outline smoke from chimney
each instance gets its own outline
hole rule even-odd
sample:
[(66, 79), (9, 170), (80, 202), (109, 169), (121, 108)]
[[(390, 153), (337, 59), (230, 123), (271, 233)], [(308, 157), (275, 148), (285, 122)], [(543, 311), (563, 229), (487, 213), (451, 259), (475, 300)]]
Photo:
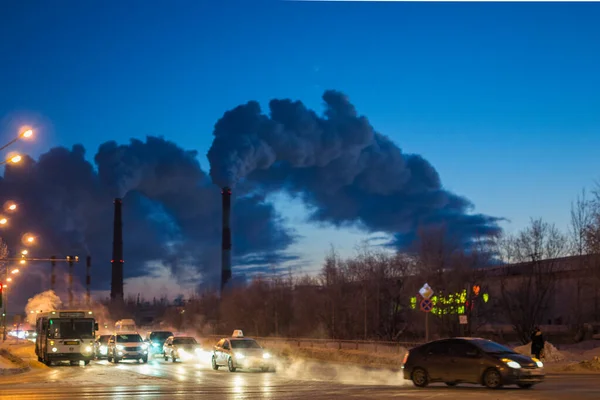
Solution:
[(230, 225), (231, 203), (231, 189), (225, 186), (222, 190), (222, 206), (223, 212), (222, 229), (222, 260), (221, 283), (221, 290), (222, 292), (227, 283), (232, 278), (231, 265), (231, 250), (232, 246)]
[(122, 223), (122, 201), (119, 197), (114, 200), (114, 220), (113, 243), (112, 259), (111, 262), (112, 266), (111, 289), (111, 301), (123, 301), (124, 297), (123, 284), (123, 246)]

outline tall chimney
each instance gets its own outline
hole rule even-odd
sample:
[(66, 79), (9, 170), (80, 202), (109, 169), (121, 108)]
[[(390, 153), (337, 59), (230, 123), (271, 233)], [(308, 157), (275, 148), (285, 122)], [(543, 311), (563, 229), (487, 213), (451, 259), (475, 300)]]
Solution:
[(111, 265), (112, 265), (111, 294), (111, 300), (116, 301), (123, 301), (124, 297), (123, 284), (123, 246), (122, 223), (122, 201), (119, 197), (114, 200), (114, 216), (113, 245)]
[(231, 202), (231, 189), (225, 186), (222, 190), (222, 206), (223, 210), (222, 229), (222, 260), (221, 283), (221, 292), (222, 292), (227, 283), (232, 278), (231, 265), (231, 250), (232, 246), (230, 226)]

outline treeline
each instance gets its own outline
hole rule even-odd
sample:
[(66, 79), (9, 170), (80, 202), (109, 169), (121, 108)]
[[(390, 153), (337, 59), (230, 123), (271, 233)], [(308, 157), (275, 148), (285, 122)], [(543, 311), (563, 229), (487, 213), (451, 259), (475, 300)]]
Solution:
[[(583, 193), (572, 206), (571, 230), (563, 233), (553, 225), (539, 219), (531, 220), (529, 226), (516, 234), (475, 241), (467, 252), (441, 226), (419, 231), (416, 245), (407, 252), (399, 253), (362, 246), (352, 258), (342, 259), (333, 248), (317, 275), (296, 276), (291, 273), (273, 274), (257, 277), (246, 286), (231, 289), (220, 299), (214, 294), (206, 293), (189, 300), (175, 313), (169, 312), (166, 319), (180, 329), (196, 329), (202, 334), (221, 333), (243, 328), (247, 335), (377, 340), (408, 340), (424, 338), (425, 314), (419, 310), (418, 290), (427, 282), (435, 291), (435, 308), (428, 318), (432, 336), (468, 335), (491, 323), (511, 325), (519, 339), (526, 342), (533, 326), (545, 323), (557, 313), (556, 305), (568, 307), (563, 300), (557, 298), (557, 283), (564, 277), (566, 256), (581, 256), (566, 269), (578, 271), (571, 280), (574, 306), (569, 323), (580, 336), (585, 323), (600, 320), (600, 259), (594, 255), (600, 254), (600, 193), (593, 193), (590, 199)], [(583, 302), (593, 305), (587, 310), (576, 305)], [(460, 324), (459, 314), (466, 317), (467, 324)], [(520, 264), (512, 268), (502, 268), (503, 264)]]

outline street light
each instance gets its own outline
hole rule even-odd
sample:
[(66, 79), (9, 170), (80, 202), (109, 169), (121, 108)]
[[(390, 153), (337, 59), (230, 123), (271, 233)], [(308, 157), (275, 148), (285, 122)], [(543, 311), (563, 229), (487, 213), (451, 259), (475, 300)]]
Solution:
[(0, 225), (4, 225), (9, 221), (6, 218), (0, 218)]
[(11, 271), (12, 274), (16, 274), (20, 272), (19, 269), (16, 268)]
[(23, 255), (27, 255), (28, 254), (28, 250), (22, 250), (21, 253)]
[(12, 280), (13, 279), (9, 277), (5, 280), (8, 282), (11, 282)]
[(20, 137), (29, 138), (33, 135), (33, 130), (29, 128), (27, 128), (21, 132)]
[(24, 265), (25, 263), (26, 265), (26, 260), (25, 259), (21, 259), (20, 262), (20, 264)]
[(29, 243), (33, 243), (35, 240), (36, 239), (32, 236), (30, 236), (26, 238), (26, 241)]
[(17, 209), (17, 205), (13, 203), (14, 204), (11, 204), (8, 206), (8, 210), (13, 211), (15, 211)]
[(0, 151), (1, 151), (12, 145), (19, 140), (25, 138), (23, 139), (28, 139), (32, 137), (34, 132), (32, 128), (28, 127), (22, 127), (19, 134), (17, 137), (10, 141), (6, 144), (4, 146), (0, 147)]
[(11, 163), (15, 164), (20, 162), (22, 160), (22, 156), (18, 154), (16, 154), (11, 156), (5, 160), (1, 162), (0, 161), (0, 165)]

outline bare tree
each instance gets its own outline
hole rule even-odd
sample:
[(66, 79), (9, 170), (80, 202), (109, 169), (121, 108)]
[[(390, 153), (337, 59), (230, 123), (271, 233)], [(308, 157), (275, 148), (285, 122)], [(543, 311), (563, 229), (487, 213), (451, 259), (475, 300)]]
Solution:
[(557, 258), (564, 256), (568, 252), (567, 238), (552, 224), (547, 223), (539, 219), (532, 219), (529, 226), (514, 236), (505, 236), (500, 240), (498, 251), (505, 265), (500, 277), (500, 303), (507, 319), (513, 326), (520, 340), (524, 343), (528, 342), (533, 327), (541, 322), (545, 316), (554, 294), (558, 262)]

